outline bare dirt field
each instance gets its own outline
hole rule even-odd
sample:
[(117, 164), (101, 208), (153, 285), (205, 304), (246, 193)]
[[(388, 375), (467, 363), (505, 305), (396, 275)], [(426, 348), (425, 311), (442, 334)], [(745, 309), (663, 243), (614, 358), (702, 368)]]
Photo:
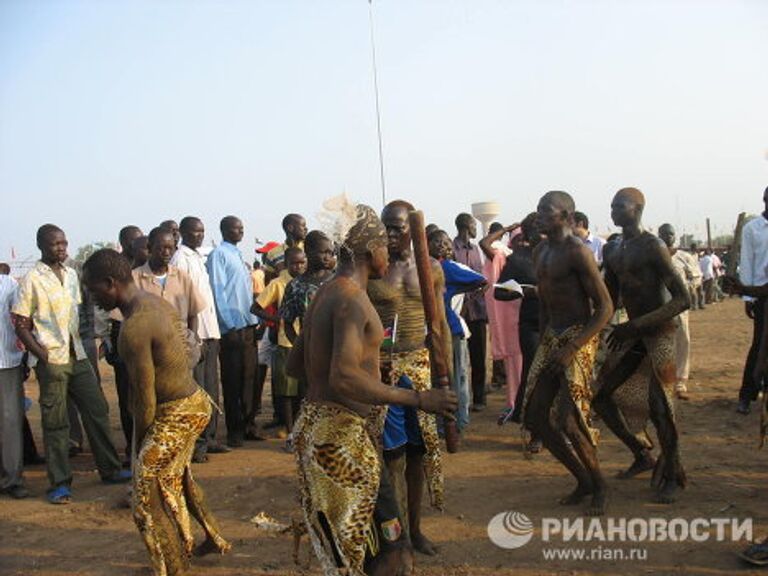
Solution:
[[(571, 490), (573, 481), (549, 454), (543, 453), (528, 461), (522, 455), (519, 431), (513, 424), (498, 428), (495, 420), (503, 405), (503, 391), (490, 394), (488, 411), (473, 415), (473, 422), (460, 453), (445, 456), (447, 508), (443, 514), (425, 511), (424, 530), (441, 548), (437, 558), (417, 557), (416, 575), (660, 574), (732, 575), (762, 573), (742, 564), (734, 553), (746, 544), (710, 540), (706, 542), (584, 543), (541, 542), (541, 518), (577, 518), (583, 509), (559, 507), (557, 499)], [(627, 482), (612, 477), (630, 462), (629, 454), (609, 432), (603, 430), (600, 459), (612, 490), (608, 516), (615, 518), (754, 518), (754, 538), (763, 537), (768, 530), (768, 504), (761, 496), (768, 486), (766, 454), (757, 450), (758, 410), (745, 417), (735, 413), (735, 403), (751, 328), (740, 301), (734, 299), (690, 315), (693, 342), (692, 399), (679, 405), (683, 460), (690, 480), (677, 505), (653, 505), (648, 474)], [(89, 453), (75, 458), (74, 502), (61, 508), (47, 504), (43, 498), (47, 484), (43, 465), (27, 469), (26, 478), (34, 497), (22, 501), (0, 498), (0, 574), (63, 576), (73, 574), (115, 576), (143, 573), (149, 560), (127, 509), (118, 507), (126, 488), (101, 485)], [(302, 544), (300, 567), (292, 562), (292, 538), (259, 531), (248, 521), (262, 510), (284, 522), (298, 512), (294, 459), (283, 451), (281, 440), (255, 443), (226, 455), (217, 455), (193, 469), (234, 548), (228, 556), (194, 560), (193, 575), (321, 574), (307, 541)], [(492, 544), (485, 531), (490, 519), (505, 510), (526, 514), (537, 527), (532, 540), (520, 549), (506, 550)], [(647, 554), (646, 560), (591, 559), (545, 560), (543, 552), (549, 548), (581, 548), (602, 558), (614, 554), (614, 549), (642, 548)], [(111, 369), (103, 365), (104, 388), (112, 407), (115, 440), (121, 441)], [(29, 415), (40, 447), (39, 410), (36, 403)], [(27, 394), (37, 400), (36, 383), (30, 382)]]

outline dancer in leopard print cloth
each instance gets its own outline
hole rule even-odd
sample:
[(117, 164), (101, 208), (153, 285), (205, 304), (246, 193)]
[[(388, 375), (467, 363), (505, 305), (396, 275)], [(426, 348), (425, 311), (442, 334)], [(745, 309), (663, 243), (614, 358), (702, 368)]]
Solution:
[[(148, 550), (155, 576), (184, 574), (187, 570), (190, 556), (215, 552), (224, 554), (231, 546), (221, 535), (215, 519), (207, 508), (202, 490), (192, 477), (190, 465), (196, 440), (211, 418), (211, 403), (208, 396), (193, 380), (191, 368), (200, 352), (186, 342), (184, 326), (172, 306), (157, 296), (140, 290), (134, 285), (129, 262), (114, 250), (102, 249), (93, 254), (84, 265), (84, 281), (100, 306), (105, 310), (120, 309), (124, 318), (118, 343), (120, 355), (127, 367), (132, 388), (134, 419), (134, 448), (137, 454), (134, 459), (133, 512), (135, 521)], [(195, 549), (189, 519), (190, 512), (205, 530), (206, 540)]]
[(379, 365), (379, 349), (384, 337), (383, 326), (366, 293), (369, 278), (385, 275), (388, 266), (385, 228), (370, 207), (358, 205), (354, 225), (344, 235), (339, 254), (340, 265), (335, 278), (320, 288), (306, 314), (303, 328), (290, 355), (288, 369), (295, 377), (307, 377), (308, 391), (294, 433), (302, 506), (313, 546), (326, 575), (400, 574), (405, 562), (400, 549), (390, 548), (378, 555), (384, 540), (398, 540), (402, 531), (396, 509), (389, 520), (381, 522), (374, 515), (381, 476), (380, 440), (383, 411), (378, 408), (388, 404), (397, 404), (432, 413), (452, 414), (457, 405), (454, 393), (440, 389), (421, 390), (388, 386), (382, 383)]

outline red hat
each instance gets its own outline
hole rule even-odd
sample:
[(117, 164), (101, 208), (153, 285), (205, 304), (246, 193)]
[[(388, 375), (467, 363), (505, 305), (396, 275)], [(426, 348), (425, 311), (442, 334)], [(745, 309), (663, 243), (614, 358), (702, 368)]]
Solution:
[(269, 252), (273, 249), (281, 245), (279, 242), (273, 241), (271, 241), (258, 248), (255, 251), (258, 253), (265, 254)]

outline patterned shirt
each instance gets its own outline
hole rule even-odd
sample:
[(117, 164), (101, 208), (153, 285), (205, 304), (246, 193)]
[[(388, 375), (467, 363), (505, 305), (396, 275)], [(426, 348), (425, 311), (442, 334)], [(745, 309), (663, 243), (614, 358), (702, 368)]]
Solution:
[(280, 307), (279, 312), (282, 319), (286, 322), (295, 322), (297, 319), (302, 321), (308, 307), (320, 287), (324, 282), (331, 278), (330, 274), (323, 280), (303, 274), (292, 279), (286, 288)]
[(87, 358), (79, 334), (79, 321), (78, 306), (81, 302), (81, 295), (77, 273), (72, 268), (64, 266), (63, 270), (64, 278), (62, 283), (51, 267), (39, 260), (35, 266), (22, 280), (18, 300), (11, 311), (15, 314), (29, 318), (33, 321), (33, 334), (40, 345), (48, 350), (48, 364), (65, 365), (70, 361), (70, 344), (74, 350), (76, 359), (81, 360)]
[(7, 275), (0, 275), (0, 369), (5, 369), (14, 368), (20, 365), (23, 354), (17, 345), (17, 340), (10, 313), (12, 306), (16, 303), (19, 289), (18, 283), (11, 277)]

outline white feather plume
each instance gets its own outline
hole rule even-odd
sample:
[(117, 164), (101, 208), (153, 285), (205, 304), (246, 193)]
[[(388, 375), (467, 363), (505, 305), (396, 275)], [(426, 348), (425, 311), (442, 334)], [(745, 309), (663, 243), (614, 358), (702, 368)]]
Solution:
[(346, 192), (323, 201), (323, 209), (316, 216), (319, 223), (319, 228), (334, 242), (338, 244), (342, 244), (346, 238), (347, 234), (357, 221), (357, 212), (356, 205), (347, 198)]

